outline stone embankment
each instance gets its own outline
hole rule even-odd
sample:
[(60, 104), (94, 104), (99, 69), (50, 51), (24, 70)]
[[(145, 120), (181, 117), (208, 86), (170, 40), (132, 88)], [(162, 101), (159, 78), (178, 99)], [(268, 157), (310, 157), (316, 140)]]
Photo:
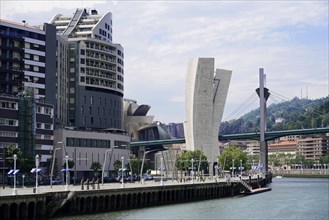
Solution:
[(162, 185), (158, 182), (146, 182), (145, 184), (135, 183), (126, 183), (123, 189), (121, 184), (105, 184), (98, 189), (85, 190), (81, 190), (81, 186), (70, 186), (69, 191), (64, 191), (64, 186), (38, 188), (38, 193), (33, 193), (31, 189), (18, 189), (18, 195), (10, 195), (10, 189), (2, 190), (2, 194), (0, 198), (0, 220), (9, 220), (42, 219), (60, 216), (88, 214), (146, 207), (188, 202), (229, 197), (246, 193), (253, 189), (264, 187), (267, 183), (271, 182), (271, 178), (261, 178), (247, 179), (232, 178), (228, 179), (220, 179), (210, 180), (203, 182), (193, 182), (179, 183), (176, 181), (165, 181)]

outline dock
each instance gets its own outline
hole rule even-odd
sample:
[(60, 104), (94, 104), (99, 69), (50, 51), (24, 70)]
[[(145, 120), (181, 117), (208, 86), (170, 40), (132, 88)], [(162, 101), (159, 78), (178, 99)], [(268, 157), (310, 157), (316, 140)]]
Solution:
[(253, 189), (249, 192), (245, 192), (244, 195), (252, 195), (265, 192), (270, 191), (271, 191), (271, 188), (267, 187), (263, 187), (265, 188), (261, 188)]

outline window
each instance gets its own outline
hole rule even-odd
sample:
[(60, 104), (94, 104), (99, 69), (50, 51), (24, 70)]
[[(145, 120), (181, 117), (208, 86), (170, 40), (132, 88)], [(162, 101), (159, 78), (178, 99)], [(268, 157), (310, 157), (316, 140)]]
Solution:
[(39, 67), (37, 66), (33, 66), (33, 71), (38, 72), (39, 72)]
[(36, 127), (39, 129), (41, 129), (42, 125), (42, 123), (36, 123)]
[(83, 49), (81, 49), (80, 53), (81, 55), (85, 55), (85, 50)]
[(45, 124), (45, 129), (46, 129), (50, 130), (51, 128), (51, 124)]
[(85, 64), (85, 59), (81, 58), (80, 61), (81, 64)]
[(33, 60), (35, 61), (39, 61), (39, 56), (37, 55), (33, 55)]

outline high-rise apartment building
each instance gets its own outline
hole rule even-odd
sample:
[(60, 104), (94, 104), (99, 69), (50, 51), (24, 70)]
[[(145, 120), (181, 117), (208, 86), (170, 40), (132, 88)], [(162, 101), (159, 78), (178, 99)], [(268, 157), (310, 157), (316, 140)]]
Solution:
[[(73, 15), (69, 16), (57, 15), (53, 17), (50, 23), (56, 26), (57, 35), (62, 38), (57, 40), (57, 44), (65, 47), (64, 38), (68, 43), (69, 51), (68, 64), (65, 64), (65, 58), (57, 58), (58, 62), (62, 62), (62, 70), (57, 63), (57, 89), (68, 86), (67, 96), (63, 93), (57, 92), (57, 98), (61, 98), (62, 102), (57, 102), (57, 106), (56, 119), (59, 124), (73, 126), (80, 128), (102, 129), (107, 128), (123, 129), (123, 100), (124, 88), (123, 84), (124, 78), (124, 58), (123, 47), (119, 44), (112, 43), (112, 13), (107, 13), (101, 16), (95, 9), (89, 12), (85, 9), (77, 9)], [(67, 74), (66, 80), (61, 80), (65, 74)], [(64, 102), (68, 107), (64, 110)], [(58, 52), (57, 56), (61, 55)]]
[(55, 98), (50, 92), (55, 85), (53, 80), (55, 77), (55, 67), (56, 31), (55, 27), (49, 24), (44, 24), (41, 29), (24, 23), (18, 23), (4, 20), (0, 20), (0, 151), (3, 155), (6, 148), (10, 146), (18, 147), (21, 151), (24, 158), (32, 158), (38, 153), (41, 165), (46, 167), (50, 160), (53, 147), (53, 107), (52, 103)]

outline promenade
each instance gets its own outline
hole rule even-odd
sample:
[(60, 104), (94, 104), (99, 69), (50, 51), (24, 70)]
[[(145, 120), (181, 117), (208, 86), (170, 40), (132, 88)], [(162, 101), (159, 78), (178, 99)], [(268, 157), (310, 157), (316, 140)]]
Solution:
[[(206, 177), (204, 181), (200, 181), (196, 179), (192, 180), (191, 179), (187, 181), (179, 182), (177, 180), (167, 179), (163, 181), (161, 186), (161, 179), (144, 181), (136, 182), (125, 182), (122, 188), (122, 183), (109, 183), (99, 184), (99, 189), (97, 184), (95, 184), (95, 189), (92, 189), (91, 185), (89, 185), (89, 190), (87, 190), (87, 186), (84, 184), (84, 191), (96, 190), (111, 189), (139, 188), (142, 187), (152, 187), (163, 186), (182, 185), (187, 184), (185, 185), (196, 184), (204, 184), (214, 182), (224, 182), (228, 183), (233, 182), (237, 182), (241, 179), (237, 177), (227, 178), (217, 178), (212, 178), (207, 178)], [(48, 185), (42, 185), (37, 187), (37, 193), (60, 192), (66, 191), (66, 185), (53, 185), (52, 187)], [(20, 186), (16, 188), (17, 190), (17, 195), (22, 195), (37, 194), (34, 191), (35, 186), (24, 187)], [(1, 185), (0, 192), (0, 196), (9, 196), (13, 195), (13, 186), (6, 186), (4, 190)], [(82, 191), (81, 185), (72, 185), (72, 184), (68, 186), (68, 191)], [(248, 180), (250, 177), (243, 177), (242, 180)], [(252, 179), (257, 179), (257, 176), (253, 176)]]

